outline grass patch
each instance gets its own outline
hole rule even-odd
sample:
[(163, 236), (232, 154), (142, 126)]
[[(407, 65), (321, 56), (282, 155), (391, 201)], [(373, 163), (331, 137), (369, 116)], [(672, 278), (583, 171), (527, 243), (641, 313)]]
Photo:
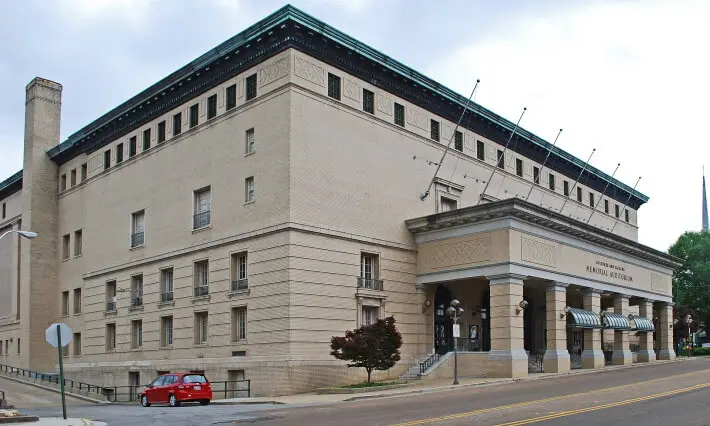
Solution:
[(356, 384), (350, 385), (342, 386), (339, 388), (368, 388), (373, 387), (386, 386), (402, 384), (401, 382), (395, 381), (390, 381), (386, 382), (364, 382)]

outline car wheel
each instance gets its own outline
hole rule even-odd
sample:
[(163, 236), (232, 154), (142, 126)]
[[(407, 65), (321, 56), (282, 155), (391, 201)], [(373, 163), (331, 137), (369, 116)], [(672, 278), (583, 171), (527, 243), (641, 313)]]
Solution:
[(169, 405), (172, 407), (176, 407), (180, 406), (180, 402), (177, 400), (176, 396), (171, 394), (169, 397)]
[(208, 399), (204, 400), (200, 400), (200, 405), (205, 406), (209, 404), (210, 402), (210, 400)]
[(144, 407), (149, 407), (151, 404), (149, 402), (147, 395), (142, 395), (141, 400), (141, 405)]

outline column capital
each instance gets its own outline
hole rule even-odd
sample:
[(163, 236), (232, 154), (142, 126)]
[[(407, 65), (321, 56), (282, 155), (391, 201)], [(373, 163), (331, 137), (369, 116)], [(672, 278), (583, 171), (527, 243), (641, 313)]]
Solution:
[(523, 280), (528, 277), (523, 275), (511, 274), (501, 274), (495, 275), (485, 277), (489, 280), (489, 285), (508, 284), (518, 284), (523, 285)]
[(614, 295), (614, 299), (630, 299), (631, 296), (626, 294), (620, 293), (615, 293)]
[(587, 287), (583, 289), (583, 293), (588, 294), (601, 294), (602, 292), (602, 290), (594, 288)]
[(569, 284), (555, 281), (549, 281), (547, 284), (547, 289), (550, 290), (566, 290), (569, 286)]

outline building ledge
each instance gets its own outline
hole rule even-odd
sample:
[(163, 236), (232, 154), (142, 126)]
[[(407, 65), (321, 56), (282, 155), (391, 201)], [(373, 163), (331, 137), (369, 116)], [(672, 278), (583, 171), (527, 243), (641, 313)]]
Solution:
[(170, 306), (174, 306), (175, 303), (174, 300), (169, 300), (171, 301), (167, 301), (159, 302), (158, 305), (159, 308)]
[(246, 289), (230, 291), (229, 295), (228, 296), (229, 298), (238, 297), (244, 295), (249, 295), (250, 293), (250, 289), (248, 288)]
[(141, 306), (132, 306), (128, 308), (129, 312), (143, 311), (144, 309), (144, 305), (139, 305)]
[(209, 302), (211, 298), (210, 295), (211, 297), (210, 293), (205, 295), (192, 297), (191, 301), (193, 302), (191, 303), (208, 302)]

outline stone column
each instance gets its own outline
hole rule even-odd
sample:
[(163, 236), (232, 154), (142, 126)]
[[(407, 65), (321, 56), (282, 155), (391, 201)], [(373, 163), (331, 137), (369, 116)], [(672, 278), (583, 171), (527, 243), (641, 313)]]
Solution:
[[(612, 363), (615, 365), (624, 365), (631, 364), (633, 361), (629, 345), (629, 331), (623, 331), (615, 330), (614, 343), (614, 350), (612, 356)], [(629, 313), (629, 296), (621, 294), (616, 294), (614, 300), (614, 313), (627, 317)]]
[(553, 282), (548, 285), (546, 293), (546, 324), (547, 346), (543, 362), (545, 373), (554, 373), (569, 372), (571, 368), (570, 361), (570, 357), (567, 346), (566, 318), (562, 315), (566, 306), (566, 294), (567, 284), (562, 284), (557, 282)]
[[(657, 360), (653, 346), (653, 332), (646, 332), (644, 333), (639, 333), (640, 339), (640, 349), (638, 355), (638, 362), (651, 362)], [(644, 317), (652, 321), (653, 321), (653, 301), (646, 299), (639, 303), (639, 316)]]
[(510, 274), (489, 277), (490, 285), (490, 322), (491, 344), (487, 362), (487, 377), (500, 377), (513, 378), (524, 377), (528, 375), (528, 358), (524, 348), (523, 312), (516, 313), (519, 302), (523, 300), (523, 277)]
[[(584, 337), (584, 349), (582, 353), (582, 367), (586, 369), (603, 368), (605, 365), (605, 361), (601, 346), (601, 330), (597, 329), (586, 329), (583, 331)], [(583, 308), (594, 313), (598, 316), (601, 309), (601, 291), (589, 288), (585, 290), (583, 297)]]
[(657, 331), (657, 337), (660, 343), (660, 349), (658, 357), (659, 360), (673, 360), (676, 356), (673, 343), (673, 303), (660, 303), (660, 325)]

